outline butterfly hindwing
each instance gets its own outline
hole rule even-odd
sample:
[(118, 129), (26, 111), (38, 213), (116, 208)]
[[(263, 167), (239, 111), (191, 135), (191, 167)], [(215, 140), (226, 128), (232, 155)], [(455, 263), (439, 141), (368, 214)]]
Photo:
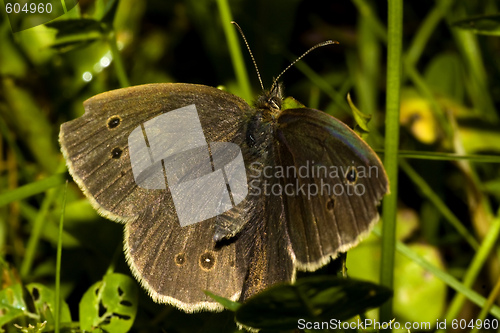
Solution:
[(233, 242), (219, 246), (213, 241), (214, 226), (213, 219), (182, 227), (178, 223), (175, 212), (170, 209), (166, 209), (165, 203), (171, 200), (165, 196), (161, 196), (134, 221), (127, 223), (125, 227), (126, 250), (127, 258), (134, 274), (149, 293), (153, 299), (161, 303), (173, 304), (187, 312), (198, 311), (202, 309), (221, 310), (222, 306), (204, 294), (204, 290), (235, 300), (239, 299), (245, 275), (236, 255), (236, 246)]
[(326, 263), (339, 252), (344, 252), (356, 245), (360, 237), (367, 233), (378, 218), (377, 205), (388, 189), (388, 180), (380, 160), (367, 144), (356, 134), (344, 124), (323, 112), (311, 109), (289, 109), (282, 111), (278, 120), (276, 136), (279, 142), (280, 162), (282, 166), (290, 170), (282, 179), (284, 189), (294, 190), (293, 195), (283, 195), (287, 220), (287, 226), (293, 251), (300, 269), (315, 270)]

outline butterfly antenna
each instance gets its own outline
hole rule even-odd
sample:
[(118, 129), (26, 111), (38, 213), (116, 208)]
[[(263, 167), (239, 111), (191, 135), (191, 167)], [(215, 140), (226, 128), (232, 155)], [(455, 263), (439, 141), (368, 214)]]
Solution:
[(340, 42), (331, 40), (327, 40), (327, 41), (317, 44), (312, 47), (305, 52), (295, 60), (279, 74), (277, 78), (274, 80), (270, 90), (272, 91), (275, 87), (278, 81), (285, 72), (293, 66), (299, 61), (312, 51), (317, 48), (329, 45), (338, 44)]
[(241, 28), (235, 21), (231, 21), (231, 23), (235, 25), (237, 28), (242, 37), (247, 48), (253, 63), (259, 80), (262, 90), (264, 90), (264, 88), (260, 74), (255, 60), (249, 45), (245, 36)]

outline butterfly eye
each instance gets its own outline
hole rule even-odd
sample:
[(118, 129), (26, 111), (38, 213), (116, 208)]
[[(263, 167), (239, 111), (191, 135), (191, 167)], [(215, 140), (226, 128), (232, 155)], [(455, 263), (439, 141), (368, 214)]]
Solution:
[(334, 209), (335, 205), (335, 199), (336, 198), (332, 197), (327, 201), (326, 206), (327, 210), (333, 211), (332, 210)]
[(356, 168), (352, 167), (350, 167), (346, 173), (345, 178), (348, 183), (348, 184), (353, 185), (356, 183), (357, 179), (357, 172)]
[(176, 265), (180, 266), (184, 264), (186, 260), (185, 259), (185, 255), (184, 253), (180, 253), (175, 256), (175, 261)]
[(119, 159), (121, 157), (123, 150), (117, 147), (115, 148), (111, 151), (111, 154), (112, 158), (117, 159)]
[(210, 252), (204, 252), (200, 257), (200, 264), (201, 268), (208, 271), (208, 270), (212, 269), (215, 264), (215, 259), (212, 253)]
[(121, 118), (117, 115), (110, 117), (107, 122), (107, 126), (109, 129), (113, 129), (119, 126), (121, 122)]

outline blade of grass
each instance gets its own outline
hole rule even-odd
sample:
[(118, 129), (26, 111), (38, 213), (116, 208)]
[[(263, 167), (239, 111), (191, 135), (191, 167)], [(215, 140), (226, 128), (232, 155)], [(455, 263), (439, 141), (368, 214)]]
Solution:
[(452, 0), (443, 0), (437, 2), (433, 9), (428, 14), (419, 28), (408, 50), (405, 54), (404, 59), (405, 72), (412, 81), (415, 86), (420, 92), (431, 104), (431, 110), (445, 132), (447, 137), (451, 137), (453, 133), (452, 133), (444, 112), (435, 98), (433, 93), (420, 73), (415, 67), (422, 53), (437, 25), (443, 19), (453, 2)]
[[(500, 235), (500, 211), (499, 211), (490, 228), (474, 257), (465, 274), (463, 280), (463, 285), (468, 288), (472, 287), (483, 266), (487, 260), (489, 255), (494, 249), (497, 241)], [(460, 310), (463, 306), (465, 301), (465, 295), (458, 293), (451, 302), (445, 317), (447, 321), (451, 321), (458, 316)]]
[(65, 1), (61, 0), (61, 3), (64, 13), (67, 13), (67, 9), (66, 6)]
[(125, 70), (120, 52), (117, 44), (116, 35), (115, 31), (111, 29), (107, 38), (108, 44), (110, 48), (117, 77), (121, 87), (124, 88), (130, 86), (130, 82), (128, 78)]
[(52, 188), (46, 192), (46, 195), (43, 201), (40, 209), (34, 222), (33, 228), (31, 232), (27, 243), (25, 255), (21, 265), (20, 273), (22, 278), (25, 279), (27, 278), (29, 273), (36, 254), (36, 250), (40, 239), (41, 232), (48, 215), (49, 209), (56, 197), (57, 193), (56, 189)]
[[(449, 274), (436, 267), (419, 255), (414, 252), (404, 244), (398, 241), (396, 244), (396, 250), (441, 280), (456, 291), (463, 294), (467, 299), (481, 307), (485, 306), (487, 300), (477, 292), (465, 286), (459, 281)], [(500, 320), (500, 307), (493, 305), (488, 312)], [(373, 231), (376, 235), (383, 238), (380, 228), (375, 227)]]
[[(479, 77), (485, 77), (485, 72), (482, 67), (482, 61), (477, 46), (478, 46), (474, 36), (457, 36), (457, 32), (452, 29), (456, 41), (462, 48), (461, 50), (470, 68), (473, 68), (468, 70), (474, 73), (479, 73)], [(425, 45), (425, 37), (429, 36), (430, 26), (437, 23), (437, 13), (431, 12), (421, 28), (422, 29), (429, 29), (428, 31), (418, 32), (414, 42), (410, 48), (413, 48), (407, 54), (411, 55), (405, 66), (405, 70), (410, 69), (418, 73), (412, 64), (417, 63), (422, 50), (421, 46)], [(431, 153), (423, 153), (401, 152), (401, 156), (413, 158), (423, 158), (439, 160), (467, 160), (481, 162), (498, 162), (497, 156), (485, 156), (458, 154), (460, 155), (453, 154)], [(372, 22), (377, 23), (373, 26), (383, 26), (377, 17), (372, 14)], [(435, 5), (440, 6), (447, 7), (446, 0)], [(355, 0), (355, 4), (360, 2), (364, 4), (364, 0)], [(486, 106), (490, 105), (488, 98), (485, 102)], [(461, 45), (460, 38), (464, 38), (463, 45)], [(475, 103), (477, 108), (479, 104), (476, 98)], [(448, 12), (450, 20), (452, 14)], [(429, 17), (432, 15), (436, 15), (436, 17)], [(500, 313), (497, 308), (497, 313)], [(476, 94), (470, 93), (475, 96)], [(470, 45), (470, 47), (465, 46)]]
[(300, 61), (295, 64), (295, 67), (300, 71), (312, 82), (331, 98), (338, 107), (347, 114), (351, 114), (347, 111), (351, 109), (350, 108), (345, 99), (345, 95), (342, 94), (336, 91), (322, 76), (318, 74), (307, 65), (304, 61)]
[[(499, 278), (494, 288), (490, 294), (485, 305), (482, 307), (481, 311), (476, 320), (476, 323), (479, 319), (480, 323), (484, 323), (486, 318), (498, 296), (500, 295), (500, 280)], [(477, 326), (475, 326), (471, 333), (475, 333), (480, 331), (479, 330)]]
[(439, 23), (442, 20), (449, 9), (453, 2), (452, 0), (441, 0), (437, 1), (433, 9), (429, 12), (420, 26), (407, 51), (405, 54), (405, 58), (406, 62), (410, 67), (414, 67), (416, 65), (432, 34)]
[(436, 99), (432, 91), (424, 79), (416, 69), (414, 66), (410, 66), (405, 59), (405, 70), (414, 85), (422, 95), (426, 99), (428, 100), (431, 106), (431, 110), (433, 114), (448, 138), (452, 138), (453, 132), (450, 127), (449, 123), (445, 117), (445, 113)]
[[(396, 218), (398, 190), (398, 158), (397, 153), (399, 145), (399, 120), (402, 61), (401, 57), (402, 53), (403, 8), (403, 0), (388, 0), (388, 34), (387, 79), (386, 114), (385, 151), (384, 164), (390, 183), (390, 194), (383, 199), (383, 231), (380, 277), (381, 284), (393, 290), (393, 283), (396, 231)], [(380, 307), (380, 320), (383, 322), (388, 322), (393, 319), (392, 310), (392, 299)]]
[(113, 254), (113, 256), (109, 266), (105, 274), (106, 275), (114, 273), (115, 271), (116, 266), (119, 260), (123, 250), (123, 246), (120, 242), (116, 248)]
[[(414, 84), (419, 90), (431, 103), (431, 109), (448, 136), (452, 133), (444, 116), (444, 113), (439, 104), (434, 97), (431, 90), (428, 87), (425, 81), (415, 67), (415, 65), (418, 61), (427, 42), (435, 28), (452, 4), (451, 0), (439, 1), (420, 26), (408, 50), (404, 56), (403, 61), (405, 73), (409, 75)], [(364, 0), (354, 0), (355, 4), (362, 15), (367, 15), (369, 6)], [(381, 26), (383, 29), (383, 24), (379, 21), (377, 17), (370, 13), (370, 22), (373, 30), (378, 30)], [(387, 39), (380, 39), (385, 42)]]
[[(485, 68), (480, 46), (476, 35), (471, 32), (463, 30), (450, 24), (450, 29), (454, 39), (467, 65), (467, 71), (469, 76), (470, 86), (470, 90), (469, 94), (477, 111), (481, 112), (484, 117), (494, 123), (498, 123), (499, 119), (492, 99), (488, 87), (488, 76)], [(450, 23), (465, 15), (465, 8), (457, 6), (457, 11), (453, 12), (449, 11), (447, 17)]]
[(247, 101), (253, 100), (253, 96), (250, 83), (243, 58), (241, 49), (239, 45), (235, 27), (231, 24), (232, 20), (232, 17), (229, 5), (227, 0), (217, 0), (218, 7), (220, 13), (222, 26), (224, 30), (226, 37), (231, 58), (238, 83), (243, 93), (241, 97)]
[[(20, 273), (22, 278), (27, 278), (31, 268), (34, 258), (36, 254), (36, 250), (41, 234), (44, 224), (47, 219), (48, 212), (50, 207), (54, 201), (57, 193), (55, 188), (51, 187), (48, 191), (47, 189), (46, 195), (43, 201), (33, 224), (33, 228), (27, 243), (24, 258), (21, 265)], [(66, 169), (65, 163), (61, 162), (57, 170), (58, 173)]]
[[(399, 150), (397, 156), (412, 159), (438, 160), (445, 161), (456, 161), (465, 160), (470, 162), (493, 163), (500, 163), (500, 155), (475, 155), (448, 153), (438, 152), (416, 151), (411, 151)], [(378, 154), (383, 154), (384, 151), (376, 150)]]
[[(361, 111), (373, 117), (368, 124), (369, 131), (372, 131), (380, 127), (383, 120), (382, 115), (376, 110), (379, 103), (378, 99), (379, 93), (378, 89), (380, 80), (381, 70), (382, 44), (380, 39), (384, 39), (385, 44), (387, 41), (387, 37), (384, 25), (377, 26), (380, 22), (373, 18), (373, 10), (370, 4), (363, 0), (354, 0), (353, 2), (360, 13), (357, 24), (358, 36), (356, 49), (346, 53), (347, 68), (349, 72), (349, 76), (353, 78), (357, 102)], [(368, 135), (366, 138), (373, 147), (374, 140), (373, 136)]]
[(479, 244), (477, 241), (463, 225), (461, 222), (451, 211), (440, 198), (432, 189), (427, 183), (405, 160), (400, 160), (400, 166), (415, 184), (423, 194), (424, 196), (428, 198), (431, 202), (445, 218), (458, 232), (469, 244), (475, 251), (479, 248)]
[[(12, 135), (3, 117), (0, 117), (0, 133), (5, 139), (9, 147), (14, 153), (16, 158), (16, 162), (17, 162), (19, 166), (19, 170), (22, 176), (26, 176), (26, 163), (25, 158)], [(0, 115), (4, 111), (0, 111)]]
[(307, 104), (310, 108), (317, 109), (319, 108), (320, 98), (320, 89), (316, 85), (312, 85), (310, 91), (308, 104)]
[(65, 179), (65, 174), (60, 173), (50, 176), (39, 181), (35, 182), (25, 185), (13, 190), (0, 194), (0, 207), (1, 207), (11, 202), (21, 200), (42, 192), (46, 191), (51, 188), (55, 187), (64, 183)]
[(0, 107), (0, 117), (4, 118), (10, 129), (16, 133), (16, 138), (24, 143), (36, 161), (46, 173), (53, 174), (57, 169), (60, 154), (54, 143), (51, 125), (38, 101), (28, 89), (12, 78), (4, 75), (0, 81), (0, 85), (2, 90), (2, 97), (7, 108)]
[[(356, 90), (358, 93), (359, 104), (362, 111), (368, 115), (376, 116), (376, 106), (379, 105), (378, 100), (378, 82), (380, 82), (380, 77), (381, 43), (375, 37), (376, 33), (371, 28), (370, 24), (366, 20), (362, 20), (358, 24), (360, 36), (357, 46), (359, 52), (360, 66), (351, 66), (356, 74), (355, 78)], [(376, 127), (378, 123), (376, 120), (369, 123), (370, 127)]]
[(67, 190), (68, 186), (67, 180), (66, 182), (63, 194), (63, 198), (61, 216), (59, 226), (58, 242), (57, 246), (56, 269), (55, 294), (55, 312), (54, 316), (55, 326), (55, 333), (59, 333), (60, 327), (60, 306), (61, 302), (60, 287), (61, 260), (62, 254), (62, 239), (64, 218), (66, 201)]
[(363, 18), (371, 25), (372, 29), (379, 39), (385, 43), (387, 43), (387, 33), (384, 25), (378, 18), (375, 14), (371, 6), (367, 1), (363, 0), (354, 0), (352, 1), (360, 13)]

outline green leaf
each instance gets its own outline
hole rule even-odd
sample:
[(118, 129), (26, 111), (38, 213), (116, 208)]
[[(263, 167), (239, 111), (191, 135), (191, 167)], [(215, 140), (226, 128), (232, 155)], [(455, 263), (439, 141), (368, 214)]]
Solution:
[(99, 21), (91, 19), (70, 19), (66, 20), (58, 20), (46, 24), (47, 27), (56, 29), (57, 30), (55, 42), (50, 46), (62, 52), (65, 52), (76, 48), (85, 46), (92, 42), (103, 38), (106, 32), (103, 24)]
[(117, 273), (113, 273), (104, 276), (103, 280), (96, 283), (89, 288), (82, 298), (79, 306), (80, 328), (85, 331), (92, 331), (96, 329), (101, 329), (111, 333), (127, 332), (131, 328), (135, 318), (137, 310), (138, 298), (138, 290), (135, 281), (127, 275)]
[(278, 285), (252, 297), (242, 304), (235, 314), (238, 322), (246, 326), (264, 329), (296, 329), (299, 318), (308, 321), (317, 321), (334, 319), (345, 320), (364, 312), (368, 309), (378, 306), (390, 298), (392, 292), (386, 288), (368, 282), (325, 276), (318, 276), (299, 280), (293, 285), (288, 284)]
[(444, 95), (452, 98), (457, 101), (463, 101), (464, 89), (462, 80), (463, 76), (462, 69), (464, 65), (461, 61), (460, 56), (457, 54), (448, 52), (444, 52), (431, 59), (428, 66), (426, 67), (424, 76), (427, 84), (435, 95)]
[[(45, 320), (49, 325), (54, 325), (55, 297), (54, 291), (47, 287), (41, 284), (37, 283), (32, 283), (26, 286), (26, 287), (33, 300), (37, 312), (40, 316), (40, 320)], [(60, 322), (68, 323), (72, 321), (70, 312), (68, 304), (64, 301), (61, 302)]]
[(364, 133), (368, 133), (369, 131), (368, 127), (368, 123), (371, 119), (371, 115), (366, 114), (360, 111), (354, 104), (351, 99), (350, 94), (347, 94), (347, 99), (357, 125), (361, 131), (359, 132)]
[(57, 29), (56, 38), (60, 38), (69, 36), (74, 35), (78, 35), (87, 34), (95, 32), (103, 32), (103, 28), (100, 22), (96, 20), (92, 19), (81, 19), (77, 19), (57, 20), (46, 24), (47, 27)]
[(494, 124), (487, 124), (483, 122), (476, 122), (472, 120), (463, 119), (465, 120), (459, 120), (459, 131), (460, 137), (463, 143), (464, 150), (468, 153), (489, 152), (500, 152), (500, 128)]
[(23, 293), (21, 284), (18, 283), (0, 290), (0, 327), (11, 321), (16, 318), (21, 316), (25, 314), (26, 309), (26, 305), (23, 299)]
[[(395, 268), (395, 284), (394, 305), (397, 310), (397, 314), (409, 321), (429, 321), (434, 328), (435, 320), (444, 312), (446, 301), (446, 292), (447, 288), (444, 282), (439, 279), (413, 261), (397, 253)], [(441, 262), (440, 255), (437, 249), (431, 246), (422, 244), (414, 244), (409, 246), (412, 251), (440, 269), (444, 268)], [(428, 301), (432, 298), (432, 302)]]
[(305, 108), (305, 106), (301, 103), (292, 97), (288, 97), (284, 99), (281, 108), (282, 110), (298, 108)]
[(497, 197), (498, 198), (500, 198), (500, 179), (495, 179), (490, 181), (484, 182), (483, 186), (483, 190)]
[(7, 77), (2, 79), (2, 85), (0, 89), (3, 91), (3, 98), (2, 103), (7, 102), (7, 110), (0, 109), (0, 117), (5, 120), (10, 130), (16, 131), (17, 139), (25, 144), (30, 150), (38, 163), (43, 166), (44, 170), (51, 174), (55, 173), (59, 165), (59, 151), (55, 149), (54, 142), (54, 138), (52, 134), (52, 126), (39, 102), (28, 88), (15, 80)]
[(238, 309), (241, 305), (241, 303), (233, 301), (223, 297), (214, 294), (209, 291), (204, 291), (205, 294), (210, 297), (217, 301), (217, 302), (221, 304), (227, 309), (234, 312), (238, 310)]
[(476, 34), (500, 36), (500, 17), (499, 13), (494, 15), (485, 15), (473, 17), (454, 22), (453, 25), (457, 27), (462, 29), (467, 30)]
[(101, 20), (101, 22), (105, 23), (112, 27), (114, 19), (115, 18), (119, 2), (118, 0), (111, 0), (106, 6), (106, 10)]

